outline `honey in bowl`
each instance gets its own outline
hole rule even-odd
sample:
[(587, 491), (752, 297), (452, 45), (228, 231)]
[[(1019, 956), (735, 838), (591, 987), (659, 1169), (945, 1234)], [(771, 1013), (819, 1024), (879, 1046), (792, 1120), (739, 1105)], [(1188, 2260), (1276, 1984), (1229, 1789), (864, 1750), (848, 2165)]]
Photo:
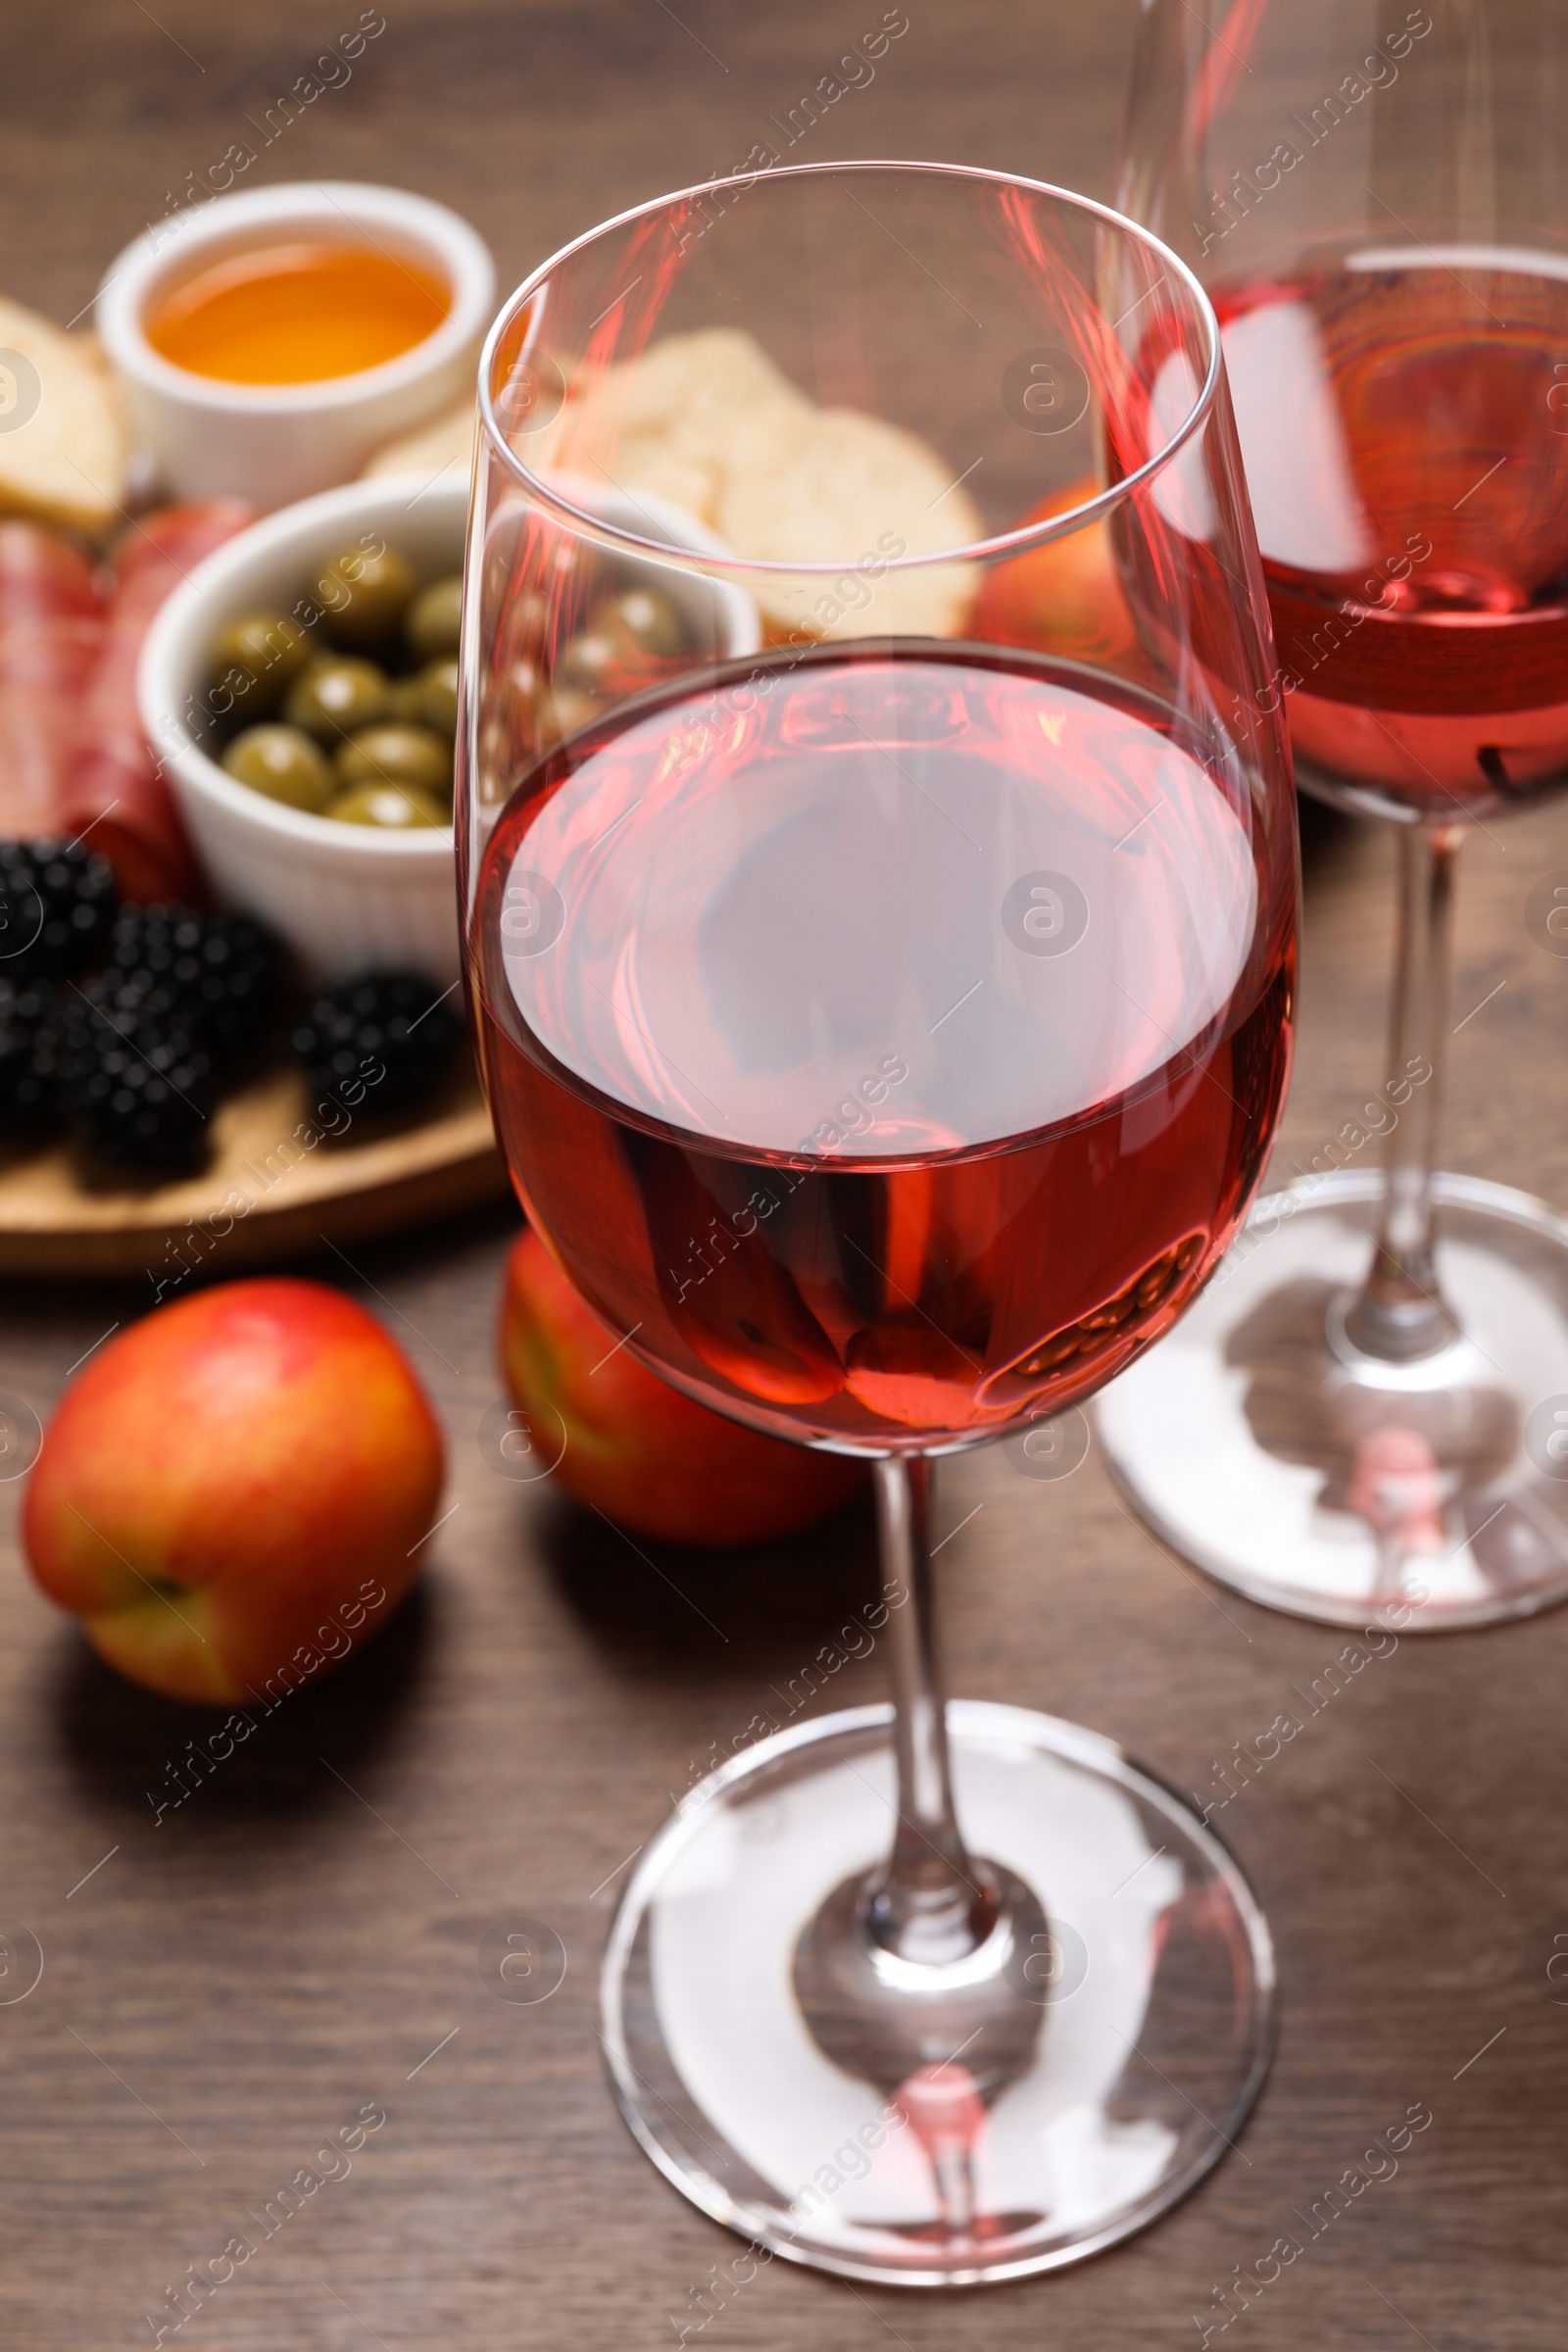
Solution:
[(355, 374), (398, 358), (433, 333), (450, 314), (452, 291), (433, 271), (371, 247), (302, 241), (257, 248), (230, 255), (183, 280), (158, 298), (142, 323), (147, 340), (162, 357), (189, 372), (246, 386), (303, 384)]

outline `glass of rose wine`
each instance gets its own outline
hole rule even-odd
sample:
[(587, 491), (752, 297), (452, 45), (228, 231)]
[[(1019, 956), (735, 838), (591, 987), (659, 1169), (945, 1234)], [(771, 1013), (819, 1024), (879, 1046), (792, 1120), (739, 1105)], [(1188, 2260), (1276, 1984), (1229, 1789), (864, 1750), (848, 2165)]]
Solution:
[[(1410, 9), (1359, 0), (1240, 0), (1211, 8), (1212, 30), (1181, 0), (1154, 0), (1144, 16), (1124, 135), (1118, 201), (1189, 257), (1216, 303), (1279, 654), (1263, 703), (1287, 713), (1300, 784), (1326, 801), (1397, 826), (1400, 938), (1387, 1068), (1293, 1187), (1260, 1201), (1222, 1286), (1100, 1406), (1100, 1431), (1130, 1498), (1172, 1546), (1254, 1599), (1334, 1623), (1436, 1630), (1524, 1615), (1568, 1596), (1568, 1223), (1515, 1189), (1435, 1171), (1444, 1046), (1486, 1003), (1454, 1022), (1446, 972), (1454, 858), (1466, 832), (1559, 793), (1568, 781), (1568, 212), (1561, 93), (1568, 56), (1565, 1), (1438, 0)], [(1544, 875), (1527, 909), (1556, 953), (1568, 928), (1568, 874)]]
[(1273, 656), (1212, 313), (1196, 280), (1143, 230), (1075, 196), (983, 172), (881, 163), (762, 172), (641, 207), (543, 266), (503, 311), (486, 350), (467, 577), (459, 833), (470, 1000), (496, 1129), (527, 1216), (617, 1341), (691, 1396), (762, 1432), (873, 1463), (885, 1588), (863, 1622), (888, 1660), (894, 1701), (788, 1725), (745, 1747), (686, 1796), (636, 1860), (604, 1965), (604, 2039), (623, 2115), (654, 2163), (703, 2210), (765, 2250), (863, 2279), (937, 2285), (1017, 2277), (1093, 2253), (1163, 2211), (1231, 2144), (1267, 2063), (1273, 1982), (1267, 1930), (1238, 1866), (1191, 1810), (1106, 1740), (1021, 1707), (945, 1700), (932, 1605), (933, 1458), (999, 1438), (1029, 1476), (1072, 1465), (1087, 1432), (1077, 1405), (1186, 1311), (1246, 1215), (1277, 1124), (1288, 1069), (1298, 879), (1288, 742), (1265, 694)]
[[(1174, 0), (1145, 9), (1119, 169), (1119, 202), (1189, 258), (1215, 302), (1280, 656), (1264, 703), (1287, 713), (1301, 786), (1347, 810), (1391, 819), (1398, 838), (1398, 960), (1386, 1067), (1291, 1188), (1260, 1201), (1220, 1288), (1100, 1406), (1103, 1445), (1131, 1501), (1174, 1548), (1255, 1600), (1333, 1623), (1431, 1630), (1523, 1616), (1568, 1595), (1568, 1222), (1507, 1185), (1436, 1172), (1441, 1070), (1450, 1029), (1498, 1017), (1483, 1004), (1452, 1019), (1447, 973), (1452, 874), (1464, 833), (1561, 792), (1568, 781), (1568, 198), (1561, 173), (1568, 4), (1464, 0), (1383, 8), (1368, 0), (1236, 0), (1202, 15)], [(1568, 875), (1554, 871), (1522, 909), (1557, 954), (1568, 931)]]

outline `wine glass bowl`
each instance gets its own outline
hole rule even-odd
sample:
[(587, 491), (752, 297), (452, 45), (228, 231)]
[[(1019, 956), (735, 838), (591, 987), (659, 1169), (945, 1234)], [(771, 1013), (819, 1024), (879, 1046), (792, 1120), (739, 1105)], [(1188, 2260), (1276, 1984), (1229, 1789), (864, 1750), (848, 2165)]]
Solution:
[[(687, 1797), (633, 1872), (605, 1964), (605, 2040), (623, 2112), (652, 2158), (703, 2208), (787, 2256), (862, 2278), (929, 2284), (1025, 2275), (1109, 2244), (1183, 2193), (1227, 2147), (1262, 2078), (1273, 1987), (1267, 1934), (1243, 1878), (1201, 1823), (1115, 1750), (1044, 1716), (945, 1703), (933, 1623), (931, 1458), (1052, 1423), (1172, 1327), (1215, 1268), (1256, 1190), (1288, 1078), (1298, 898), (1290, 769), (1213, 317), (1196, 282), (1145, 233), (1087, 201), (1025, 181), (927, 165), (777, 170), (644, 207), (556, 256), (507, 306), (486, 349), (468, 574), (459, 827), (471, 1004), (496, 1129), (526, 1213), (620, 1345), (698, 1399), (775, 1436), (874, 1459), (895, 1708), (830, 1717), (764, 1740)], [(1041, 562), (1064, 565), (1096, 609), (1035, 604)]]
[(1307, 17), (1282, 0), (1255, 0), (1212, 32), (1179, 0), (1153, 0), (1142, 23), (1118, 176), (1119, 200), (1190, 258), (1216, 304), (1278, 654), (1265, 700), (1289, 721), (1300, 784), (1325, 800), (1398, 826), (1401, 938), (1377, 1130), (1386, 1135), (1384, 1179), (1313, 1174), (1261, 1203), (1222, 1286), (1098, 1408), (1106, 1453), (1130, 1499), (1171, 1546), (1254, 1598), (1327, 1621), (1432, 1631), (1526, 1614), (1568, 1596), (1568, 1531), (1554, 1478), (1530, 1451), (1531, 1417), (1568, 1388), (1568, 1225), (1521, 1193), (1436, 1172), (1455, 858), (1467, 831), (1568, 785), (1568, 234), (1556, 92), (1568, 51), (1568, 6), (1447, 0), (1410, 11), (1393, 31), (1363, 0), (1326, 0)]
[(1279, 658), (1278, 686), (1299, 758), (1311, 763), (1313, 789), (1359, 811), (1432, 823), (1483, 819), (1568, 779), (1568, 466), (1554, 355), (1568, 347), (1568, 255), (1487, 254), (1485, 247), (1427, 246), (1395, 230), (1395, 243), (1368, 247), (1364, 233), (1266, 274), (1213, 285), (1244, 455), (1250, 465)]

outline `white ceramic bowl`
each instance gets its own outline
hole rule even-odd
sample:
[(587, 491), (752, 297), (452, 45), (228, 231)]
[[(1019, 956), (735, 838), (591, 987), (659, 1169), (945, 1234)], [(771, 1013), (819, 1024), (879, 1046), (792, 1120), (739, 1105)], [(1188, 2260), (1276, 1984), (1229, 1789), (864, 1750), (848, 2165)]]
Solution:
[[(447, 984), (460, 976), (460, 943), (452, 830), (385, 832), (298, 812), (233, 780), (200, 746), (195, 731), (210, 687), (214, 644), (222, 627), (250, 612), (292, 609), (332, 557), (369, 532), (406, 557), (423, 580), (462, 568), (468, 505), (468, 484), (410, 474), (377, 477), (318, 496), (262, 520), (203, 561), (157, 613), (142, 652), (137, 682), (142, 724), (164, 767), (203, 863), (220, 899), (265, 918), (289, 942), (312, 978), (340, 979), (374, 963), (413, 966)], [(756, 607), (741, 589), (622, 554), (617, 568), (656, 580), (734, 657), (755, 652), (760, 640)], [(647, 530), (650, 521), (672, 544), (710, 550), (716, 543), (696, 519), (646, 493), (631, 501), (606, 492), (595, 501), (611, 525)]]
[[(495, 305), (492, 257), (477, 233), (453, 211), (406, 191), (354, 182), (288, 183), (223, 196), (154, 224), (117, 258), (97, 294), (96, 323), (106, 351), (122, 381), (135, 429), (168, 488), (185, 497), (232, 494), (269, 511), (353, 478), (377, 447), (454, 404), (472, 383), (481, 341)], [(297, 240), (372, 245), (420, 265), (452, 287), (452, 309), (436, 331), (393, 361), (349, 375), (297, 385), (242, 385), (207, 378), (171, 364), (148, 343), (141, 322), (164, 290), (225, 257), (254, 247)]]

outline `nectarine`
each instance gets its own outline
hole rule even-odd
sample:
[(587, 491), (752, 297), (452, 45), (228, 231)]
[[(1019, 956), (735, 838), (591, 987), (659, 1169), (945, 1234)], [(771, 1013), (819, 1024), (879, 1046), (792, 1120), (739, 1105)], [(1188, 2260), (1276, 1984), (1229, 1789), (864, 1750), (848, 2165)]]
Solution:
[(298, 1687), (383, 1624), (418, 1571), (417, 1544), (433, 1524), (445, 1467), (442, 1437), (424, 1394), (401, 1350), (373, 1317), (335, 1290), (315, 1283), (268, 1278), (216, 1287), (155, 1311), (102, 1348), (67, 1391), (45, 1434), (24, 1500), (24, 1539), (34, 1576), (53, 1600), (80, 1617), (99, 1655), (132, 1679), (182, 1699), (225, 1705)]
[[(1104, 521), (1097, 519), (1064, 537), (998, 564), (983, 577), (968, 633), (989, 643), (1015, 645), (1109, 668), (1137, 682), (1146, 682), (1153, 673), (1142, 649), (1118, 572)], [(1021, 519), (1037, 523), (1093, 497), (1102, 485), (1086, 479), (1042, 502)]]
[(504, 1373), (517, 1406), (553, 1435), (564, 1422), (566, 1444), (553, 1474), (567, 1491), (627, 1528), (667, 1541), (715, 1546), (744, 1544), (796, 1532), (844, 1502), (868, 1477), (864, 1463), (789, 1445), (722, 1417), (665, 1383), (639, 1361), (595, 1315), (530, 1230), (521, 1236), (509, 1256), (503, 1291), (499, 1339)]

